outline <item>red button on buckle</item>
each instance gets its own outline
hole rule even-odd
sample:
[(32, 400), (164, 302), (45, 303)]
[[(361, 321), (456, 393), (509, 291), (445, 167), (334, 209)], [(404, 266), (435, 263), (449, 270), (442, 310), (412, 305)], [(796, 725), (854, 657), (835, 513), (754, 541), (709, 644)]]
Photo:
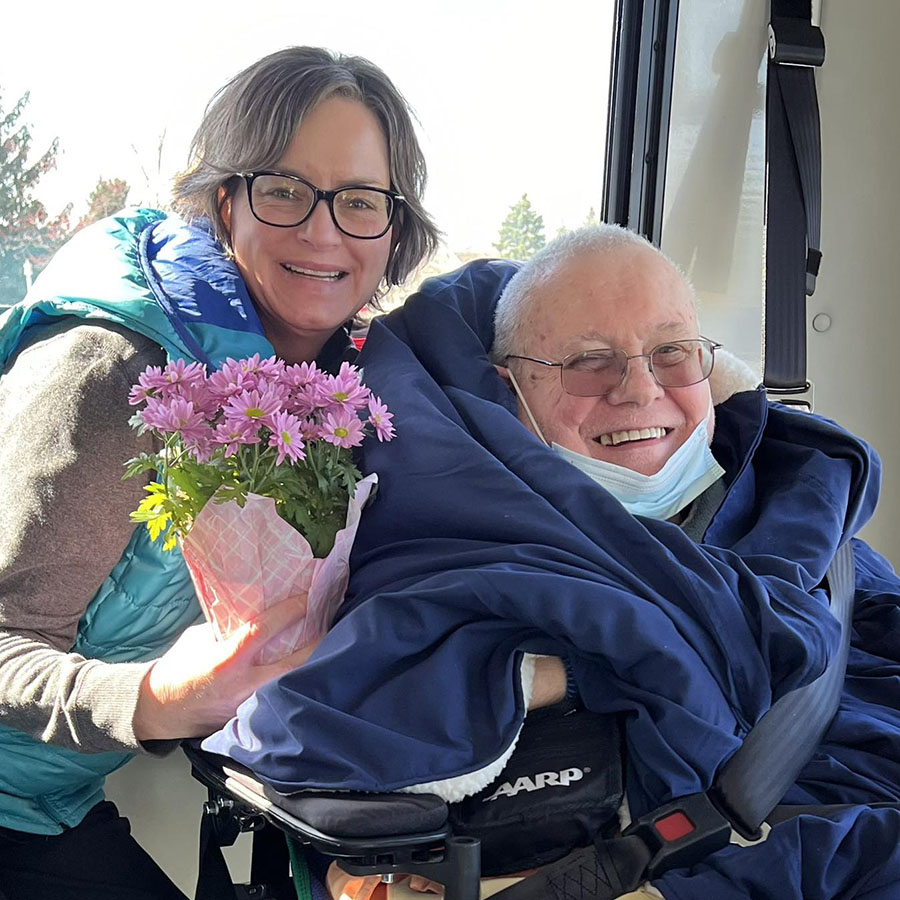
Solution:
[(677, 811), (655, 821), (653, 824), (655, 829), (666, 842), (673, 842), (689, 834), (695, 830), (695, 826), (682, 811)]

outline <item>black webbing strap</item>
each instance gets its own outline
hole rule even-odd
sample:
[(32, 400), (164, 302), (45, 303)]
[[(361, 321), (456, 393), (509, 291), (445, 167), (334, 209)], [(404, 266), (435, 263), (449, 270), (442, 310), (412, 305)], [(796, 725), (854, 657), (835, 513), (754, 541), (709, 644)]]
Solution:
[(236, 900), (236, 892), (222, 850), (215, 812), (208, 810), (202, 815), (201, 822), (198, 875), (198, 879), (195, 894), (195, 900)]
[(820, 240), (821, 214), (821, 141), (814, 68), (824, 63), (825, 49), (821, 31), (811, 24), (811, 0), (771, 0), (766, 107), (766, 257), (764, 327), (764, 383), (773, 393), (781, 395), (800, 394), (809, 389), (806, 377), (806, 297), (813, 293), (821, 259)]
[(612, 900), (636, 888), (644, 879), (639, 877), (646, 869), (652, 855), (645, 842), (634, 835), (600, 843), (596, 846), (575, 851), (557, 862), (546, 866), (533, 875), (493, 895), (500, 900)]
[(759, 836), (759, 827), (777, 805), (810, 758), (838, 708), (849, 648), (854, 590), (854, 562), (849, 542), (840, 547), (826, 573), (831, 612), (841, 624), (840, 648), (817, 680), (780, 698), (751, 730), (741, 746), (721, 769), (708, 792), (683, 797), (657, 809), (633, 823), (621, 837), (597, 842), (595, 847), (579, 850), (494, 896), (499, 900), (611, 900), (668, 870), (697, 863), (711, 853), (730, 844), (733, 832), (751, 840)]

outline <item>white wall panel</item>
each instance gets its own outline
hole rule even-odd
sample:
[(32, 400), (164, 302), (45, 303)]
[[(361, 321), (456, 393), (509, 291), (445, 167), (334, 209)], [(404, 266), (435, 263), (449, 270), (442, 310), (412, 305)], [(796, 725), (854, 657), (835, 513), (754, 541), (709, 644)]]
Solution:
[(900, 4), (893, 0), (823, 0), (820, 23), (826, 38), (826, 61), (818, 76), (823, 142), (823, 258), (818, 290), (809, 303), (809, 321), (819, 313), (829, 315), (833, 324), (825, 333), (809, 329), (809, 369), (815, 383), (817, 410), (870, 441), (883, 457), (884, 478), (881, 502), (873, 522), (862, 535), (900, 567), (900, 350), (900, 251), (896, 239), (900, 214), (900, 70), (895, 46), (900, 29)]
[[(817, 73), (823, 140), (823, 179), (822, 264), (816, 295), (809, 301), (808, 374), (815, 387), (816, 412), (834, 419), (871, 442), (884, 459), (884, 487), (878, 513), (862, 535), (897, 564), (900, 560), (900, 405), (895, 392), (900, 369), (899, 253), (891, 241), (900, 211), (900, 72), (895, 53), (896, 34), (900, 33), (900, 4), (893, 0), (822, 0), (820, 20), (827, 46), (825, 66)], [(762, 316), (765, 59), (768, 0), (681, 0), (664, 214), (662, 248), (685, 269), (697, 288), (703, 330), (759, 369)], [(825, 314), (831, 321), (826, 331), (810, 327), (815, 316)]]

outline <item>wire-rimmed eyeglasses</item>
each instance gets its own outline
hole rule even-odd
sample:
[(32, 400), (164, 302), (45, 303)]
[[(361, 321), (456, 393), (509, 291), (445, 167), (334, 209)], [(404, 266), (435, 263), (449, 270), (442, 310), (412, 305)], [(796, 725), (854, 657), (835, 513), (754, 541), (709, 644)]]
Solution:
[(521, 359), (560, 369), (562, 388), (570, 395), (585, 397), (605, 396), (625, 380), (629, 359), (647, 359), (650, 372), (659, 385), (667, 388), (686, 387), (708, 379), (714, 366), (715, 353), (722, 345), (703, 337), (695, 339), (666, 342), (655, 347), (647, 354), (627, 355), (622, 349), (600, 349), (580, 351), (569, 355), (557, 362), (521, 355), (510, 354), (506, 359)]
[(309, 219), (320, 200), (324, 200), (328, 205), (333, 222), (340, 231), (348, 236), (360, 239), (378, 239), (390, 229), (399, 206), (405, 198), (395, 191), (362, 185), (345, 187), (328, 191), (319, 188), (299, 176), (271, 171), (235, 173), (246, 182), (250, 211), (259, 222), (276, 227), (295, 227)]

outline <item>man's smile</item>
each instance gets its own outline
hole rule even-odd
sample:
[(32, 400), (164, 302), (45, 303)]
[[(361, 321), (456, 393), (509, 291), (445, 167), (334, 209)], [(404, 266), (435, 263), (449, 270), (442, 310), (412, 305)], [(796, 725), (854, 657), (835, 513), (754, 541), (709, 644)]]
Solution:
[(616, 431), (602, 434), (594, 439), (604, 446), (616, 446), (623, 443), (663, 438), (668, 432), (666, 428), (655, 426), (636, 429)]

